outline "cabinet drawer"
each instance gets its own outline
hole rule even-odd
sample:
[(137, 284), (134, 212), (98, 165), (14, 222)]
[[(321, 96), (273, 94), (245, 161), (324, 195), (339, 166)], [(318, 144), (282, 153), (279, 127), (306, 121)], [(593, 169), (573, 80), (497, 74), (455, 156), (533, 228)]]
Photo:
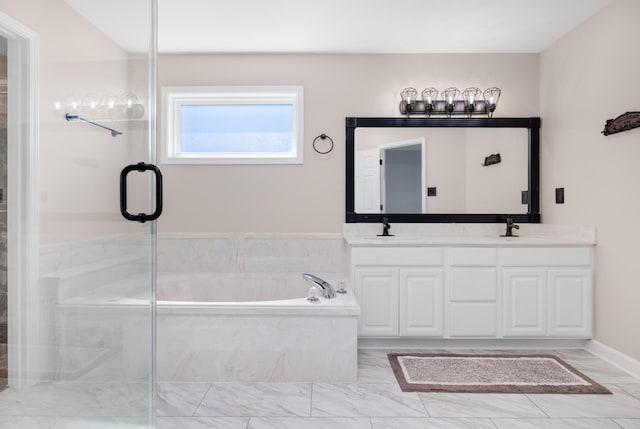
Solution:
[(443, 266), (443, 249), (438, 247), (363, 247), (352, 249), (352, 265), (396, 266)]
[(451, 255), (450, 262), (451, 266), (495, 266), (497, 261), (496, 253), (497, 255), (496, 248), (450, 248)]
[(504, 266), (538, 266), (542, 267), (549, 266), (589, 266), (592, 261), (591, 255), (592, 249), (589, 247), (568, 247), (562, 248), (558, 247), (550, 248), (502, 248), (502, 260)]
[(457, 268), (451, 269), (450, 276), (449, 301), (496, 301), (497, 297), (497, 273), (496, 269), (472, 269)]

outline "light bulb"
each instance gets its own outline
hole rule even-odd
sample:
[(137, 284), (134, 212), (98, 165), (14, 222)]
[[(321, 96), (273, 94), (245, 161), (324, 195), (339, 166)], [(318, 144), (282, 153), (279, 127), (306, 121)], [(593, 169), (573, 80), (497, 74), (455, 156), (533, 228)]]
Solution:
[(462, 93), (462, 95), (464, 102), (466, 112), (470, 118), (476, 108), (475, 103), (481, 93), (480, 89), (475, 87), (465, 89)]
[(120, 103), (128, 109), (131, 109), (134, 105), (138, 103), (138, 99), (136, 95), (131, 92), (126, 92), (120, 96)]
[(501, 93), (501, 89), (496, 87), (487, 88), (483, 93), (484, 98), (487, 103), (487, 112), (489, 117), (492, 117), (493, 113), (496, 109)]
[(92, 94), (88, 94), (83, 97), (81, 105), (83, 110), (90, 113), (94, 113), (98, 106), (99, 102), (99, 97), (96, 95)]
[(404, 101), (408, 103), (410, 103), (416, 100), (418, 94), (416, 89), (409, 87), (411, 88), (406, 88), (401, 92), (401, 96)]
[(434, 103), (438, 96), (438, 90), (434, 88), (430, 87), (422, 91), (422, 97), (426, 104), (425, 108), (428, 118), (434, 109)]
[(80, 97), (73, 95), (67, 98), (63, 106), (64, 109), (65, 105), (67, 109), (74, 113), (77, 113), (81, 105)]
[(118, 102), (118, 97), (114, 94), (110, 93), (103, 96), (100, 103), (106, 108), (111, 110), (115, 108)]

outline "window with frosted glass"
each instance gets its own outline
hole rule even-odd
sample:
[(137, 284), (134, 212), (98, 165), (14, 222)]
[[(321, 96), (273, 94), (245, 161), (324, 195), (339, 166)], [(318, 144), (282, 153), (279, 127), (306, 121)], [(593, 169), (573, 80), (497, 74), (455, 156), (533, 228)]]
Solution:
[(250, 164), (273, 163), (302, 163), (302, 87), (162, 87), (163, 132), (162, 163), (245, 163)]

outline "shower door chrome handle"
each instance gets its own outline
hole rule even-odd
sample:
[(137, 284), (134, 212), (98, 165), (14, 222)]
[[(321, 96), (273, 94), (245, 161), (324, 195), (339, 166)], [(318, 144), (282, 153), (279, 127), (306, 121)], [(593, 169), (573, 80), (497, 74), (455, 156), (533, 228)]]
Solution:
[[(126, 166), (122, 171), (120, 175), (120, 211), (123, 217), (130, 221), (136, 221), (142, 223), (155, 220), (159, 218), (162, 212), (163, 204), (162, 196), (163, 192), (162, 185), (162, 175), (160, 170), (156, 165), (139, 162), (139, 163)], [(148, 171), (152, 171), (155, 176), (155, 198), (156, 206), (155, 211), (151, 214), (140, 213), (135, 215), (128, 212), (127, 205), (127, 175), (133, 171), (143, 172)]]

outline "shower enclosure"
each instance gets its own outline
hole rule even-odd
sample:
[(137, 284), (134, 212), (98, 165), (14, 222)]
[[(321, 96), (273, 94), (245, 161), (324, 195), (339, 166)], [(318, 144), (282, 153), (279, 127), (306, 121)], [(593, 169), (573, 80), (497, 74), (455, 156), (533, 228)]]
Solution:
[[(161, 207), (161, 175), (155, 168), (155, 62), (156, 0), (122, 0), (105, 2), (83, 0), (0, 0), (0, 36), (7, 40), (6, 160), (0, 171), (7, 171), (6, 189), (1, 177), (2, 204), (8, 200), (6, 241), (8, 362), (7, 388), (0, 392), (0, 427), (120, 428), (153, 426), (155, 295), (155, 221)], [(85, 8), (103, 4), (104, 11), (99, 18), (86, 19)]]

